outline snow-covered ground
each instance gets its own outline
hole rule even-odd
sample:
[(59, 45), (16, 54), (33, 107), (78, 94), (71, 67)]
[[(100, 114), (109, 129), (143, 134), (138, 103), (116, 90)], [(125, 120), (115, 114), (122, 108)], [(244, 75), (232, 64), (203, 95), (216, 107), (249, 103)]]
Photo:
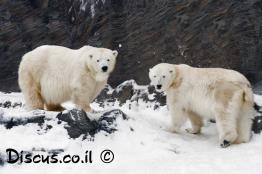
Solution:
[[(118, 131), (112, 134), (108, 134), (101, 132), (95, 135), (94, 141), (78, 139), (70, 139), (63, 124), (59, 124), (53, 119), (46, 123), (54, 127), (48, 130), (40, 129), (38, 125), (34, 124), (29, 124), (22, 126), (17, 126), (7, 130), (3, 125), (0, 125), (0, 151), (3, 157), (7, 148), (12, 148), (18, 151), (32, 151), (33, 148), (50, 150), (57, 149), (64, 149), (64, 152), (58, 155), (61, 156), (68, 154), (72, 155), (77, 154), (84, 156), (86, 150), (92, 150), (93, 160), (93, 164), (71, 163), (65, 164), (61, 163), (53, 164), (34, 163), (28, 164), (6, 164), (0, 168), (0, 174), (43, 174), (47, 173), (64, 174), (84, 174), (88, 173), (95, 174), (103, 173), (114, 174), (121, 174), (125, 173), (136, 174), (170, 174), (192, 174), (217, 174), (225, 173), (236, 174), (245, 173), (260, 174), (262, 171), (262, 135), (254, 134), (250, 143), (235, 145), (225, 148), (219, 148), (216, 128), (214, 123), (207, 122), (200, 135), (194, 135), (184, 132), (177, 134), (167, 132), (170, 125), (170, 119), (166, 107), (163, 107), (158, 110), (153, 110), (142, 106), (135, 109), (129, 110), (127, 105), (125, 105), (119, 108), (127, 114), (130, 119), (126, 120), (118, 120)], [(3, 119), (10, 117), (20, 117), (29, 115), (24, 109), (18, 106), (14, 108), (0, 108), (0, 117)], [(8, 94), (0, 93), (0, 101), (9, 100), (13, 102), (23, 102), (22, 95), (18, 93)], [(114, 154), (114, 158), (113, 162), (107, 164), (102, 162), (100, 158), (100, 153), (105, 149), (110, 149)], [(262, 96), (255, 96), (257, 102), (262, 106)], [(57, 113), (53, 112), (46, 113), (50, 118), (55, 118)], [(101, 110), (96, 103), (93, 103), (93, 108), (97, 110)], [(185, 127), (189, 126), (188, 123)]]

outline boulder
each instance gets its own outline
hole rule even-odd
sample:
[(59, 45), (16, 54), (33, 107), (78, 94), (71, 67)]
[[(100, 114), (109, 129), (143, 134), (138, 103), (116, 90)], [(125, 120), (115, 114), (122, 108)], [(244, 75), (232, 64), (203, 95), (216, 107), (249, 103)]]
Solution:
[[(117, 119), (119, 118), (123, 120), (126, 120), (127, 118), (126, 114), (121, 111), (122, 110), (116, 109), (100, 113), (86, 113), (85, 111), (81, 110), (73, 109), (73, 110), (62, 112), (57, 115), (59, 125), (61, 123), (60, 121), (66, 122), (65, 129), (67, 130), (68, 134), (71, 138), (77, 138), (81, 136), (82, 135), (84, 135), (84, 140), (88, 134), (89, 135), (93, 136), (97, 133), (101, 131), (103, 131), (110, 134), (116, 131), (117, 129)], [(97, 114), (102, 115), (96, 120), (91, 120), (89, 114)]]

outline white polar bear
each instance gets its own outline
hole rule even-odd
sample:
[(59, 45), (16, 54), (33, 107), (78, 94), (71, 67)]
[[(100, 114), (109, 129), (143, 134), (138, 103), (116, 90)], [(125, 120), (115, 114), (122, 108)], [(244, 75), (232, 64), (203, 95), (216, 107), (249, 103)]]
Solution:
[(26, 53), (23, 57), (19, 67), (19, 85), (25, 98), (26, 103), (28, 110), (41, 109), (45, 109), (55, 111), (63, 110), (60, 104), (67, 101), (71, 101), (86, 111), (91, 111), (90, 102), (97, 97), (97, 96), (106, 85), (109, 75), (113, 71), (118, 53), (117, 51), (113, 51), (105, 48), (99, 48), (88, 46), (83, 46), (82, 48), (75, 50), (60, 46), (53, 46), (45, 45), (37, 48), (30, 52)]
[(241, 143), (250, 141), (252, 119), (254, 115), (253, 104), (254, 106), (253, 94), (250, 83), (243, 75), (235, 71), (219, 68), (196, 68), (181, 64), (182, 65), (176, 65), (164, 63), (161, 63), (150, 69), (149, 75), (152, 85), (154, 85), (156, 89), (165, 91), (167, 95), (167, 104), (171, 114), (172, 124), (172, 131), (179, 132), (181, 126), (188, 117), (191, 122), (192, 129), (187, 129), (188, 132), (196, 134), (200, 132), (203, 122), (203, 118), (215, 119), (219, 135), (219, 140), (221, 147), (226, 147), (233, 143)]

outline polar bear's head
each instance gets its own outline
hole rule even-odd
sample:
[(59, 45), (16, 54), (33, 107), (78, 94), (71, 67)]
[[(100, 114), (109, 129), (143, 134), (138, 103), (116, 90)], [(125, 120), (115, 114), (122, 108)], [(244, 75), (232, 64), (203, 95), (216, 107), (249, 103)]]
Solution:
[(96, 80), (99, 81), (103, 81), (107, 79), (109, 75), (113, 70), (115, 66), (116, 60), (118, 53), (116, 50), (112, 50), (104, 48), (99, 48), (88, 46), (87, 49), (88, 50), (85, 55), (86, 57), (87, 55), (88, 63), (87, 61), (88, 67), (95, 75)]
[(174, 80), (176, 75), (175, 66), (171, 64), (163, 63), (159, 63), (161, 64), (156, 65), (152, 68), (149, 71), (149, 77), (151, 81), (151, 85), (154, 85), (156, 89), (156, 90), (161, 91), (166, 91), (170, 87)]

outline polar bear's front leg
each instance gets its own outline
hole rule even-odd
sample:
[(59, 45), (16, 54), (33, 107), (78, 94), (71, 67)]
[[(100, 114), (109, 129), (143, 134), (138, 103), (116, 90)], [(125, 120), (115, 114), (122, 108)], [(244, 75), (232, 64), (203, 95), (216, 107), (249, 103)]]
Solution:
[(203, 125), (203, 120), (200, 116), (195, 113), (191, 111), (189, 111), (188, 112), (187, 111), (188, 117), (191, 123), (192, 127), (190, 130), (190, 128), (186, 129), (187, 132), (192, 134), (196, 134), (200, 133), (201, 129), (201, 128)]
[(73, 103), (77, 105), (77, 107), (79, 107), (87, 112), (92, 112), (92, 110), (90, 106), (90, 96), (88, 92), (81, 91), (77, 90), (75, 90), (73, 94), (73, 95), (72, 99)]
[(170, 108), (170, 112), (171, 116), (172, 126), (170, 131), (176, 133), (178, 133), (180, 130), (181, 126), (185, 123), (187, 116), (187, 115), (183, 108), (179, 106), (170, 106), (172, 107), (168, 107)]

